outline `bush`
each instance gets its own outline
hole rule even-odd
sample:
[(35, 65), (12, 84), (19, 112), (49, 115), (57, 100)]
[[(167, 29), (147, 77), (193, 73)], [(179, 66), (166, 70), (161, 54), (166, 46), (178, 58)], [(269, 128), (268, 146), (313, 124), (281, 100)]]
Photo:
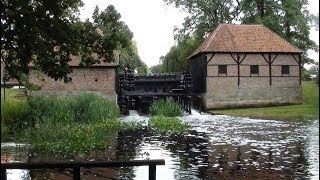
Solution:
[(160, 131), (165, 132), (183, 132), (189, 129), (191, 126), (185, 123), (184, 123), (179, 119), (175, 117), (156, 116), (155, 116), (149, 120), (149, 126)]
[(171, 99), (159, 99), (161, 100), (157, 100), (151, 105), (150, 110), (150, 114), (153, 116), (161, 116), (172, 117), (181, 116), (182, 114), (182, 109), (180, 105), (178, 103)]

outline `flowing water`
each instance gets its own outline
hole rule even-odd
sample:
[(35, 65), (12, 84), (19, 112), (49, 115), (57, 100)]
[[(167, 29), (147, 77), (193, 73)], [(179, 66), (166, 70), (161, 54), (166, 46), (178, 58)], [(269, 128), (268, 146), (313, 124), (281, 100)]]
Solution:
[[(143, 128), (135, 130), (124, 130), (119, 132), (113, 147), (108, 157), (98, 156), (92, 160), (103, 160), (104, 158), (115, 159), (165, 159), (166, 166), (157, 166), (157, 179), (171, 180), (176, 179), (186, 180), (203, 179), (270, 179), (274, 178), (289, 179), (319, 179), (319, 120), (307, 122), (295, 122), (242, 118), (218, 115), (200, 114), (196, 111), (192, 111), (192, 115), (186, 115), (180, 118), (182, 121), (191, 125), (192, 129), (185, 134), (163, 133), (158, 133), (153, 131), (148, 128)], [(100, 169), (95, 171), (89, 171), (83, 172), (82, 177), (89, 179), (148, 179), (148, 167), (130, 167), (128, 168), (115, 168), (107, 170)], [(130, 122), (139, 122), (147, 126), (149, 117), (138, 115), (135, 111), (131, 111), (129, 116), (121, 118), (121, 121)], [(27, 171), (14, 172), (10, 171), (10, 175), (15, 174), (17, 179), (31, 179)], [(62, 179), (62, 175), (58, 177), (56, 171), (50, 178)], [(64, 177), (71, 179), (71, 176), (64, 174)], [(41, 179), (40, 176), (38, 175), (36, 179)]]

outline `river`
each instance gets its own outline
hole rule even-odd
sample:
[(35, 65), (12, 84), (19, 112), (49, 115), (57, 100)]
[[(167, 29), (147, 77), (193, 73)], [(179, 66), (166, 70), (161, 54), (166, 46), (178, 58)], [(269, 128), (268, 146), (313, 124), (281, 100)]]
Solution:
[[(115, 142), (108, 156), (98, 155), (94, 158), (91, 157), (87, 160), (120, 159), (165, 159), (166, 166), (157, 166), (157, 179), (171, 180), (222, 179), (271, 179), (275, 178), (288, 179), (319, 179), (319, 120), (307, 121), (309, 122), (267, 120), (243, 118), (220, 115), (201, 114), (193, 110), (191, 115), (187, 115), (180, 117), (182, 121), (191, 125), (192, 129), (185, 134), (163, 133), (157, 133), (147, 128), (143, 128), (135, 130), (124, 130), (118, 133), (118, 137), (115, 138)], [(88, 179), (130, 179), (139, 180), (148, 178), (148, 167), (132, 167), (128, 168), (121, 168), (90, 170), (83, 172), (82, 177)], [(8, 170), (8, 179), (31, 179), (41, 179), (42, 173), (31, 173), (26, 170)], [(139, 115), (134, 111), (130, 111), (130, 115), (119, 119), (122, 121), (137, 122), (147, 125), (149, 117)], [(71, 179), (71, 173), (63, 173), (50, 171), (49, 179)]]

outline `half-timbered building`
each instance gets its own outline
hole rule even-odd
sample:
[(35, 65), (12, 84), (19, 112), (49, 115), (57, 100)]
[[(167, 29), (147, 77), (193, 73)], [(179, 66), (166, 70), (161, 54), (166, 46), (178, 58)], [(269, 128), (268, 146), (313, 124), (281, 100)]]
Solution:
[(263, 25), (242, 25), (220, 24), (193, 53), (189, 58), (190, 62), (190, 71), (193, 81), (193, 93), (199, 93), (203, 100), (202, 106), (206, 109), (220, 109), (236, 107), (265, 106), (271, 105), (294, 104), (298, 104), (302, 102), (301, 87), (301, 54), (304, 52), (291, 44)]

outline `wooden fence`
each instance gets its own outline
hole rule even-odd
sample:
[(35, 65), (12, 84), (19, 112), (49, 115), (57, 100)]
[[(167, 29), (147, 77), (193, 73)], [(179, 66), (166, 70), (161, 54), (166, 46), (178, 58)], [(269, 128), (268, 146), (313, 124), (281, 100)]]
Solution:
[(88, 168), (109, 167), (120, 167), (141, 166), (149, 166), (149, 180), (156, 180), (156, 166), (159, 165), (165, 165), (165, 161), (162, 159), (156, 159), (152, 160), (141, 160), (121, 161), (99, 162), (70, 162), (38, 163), (1, 163), (1, 180), (6, 180), (7, 178), (6, 170), (9, 169), (65, 169), (69, 168), (73, 169), (73, 179), (76, 180), (80, 180), (80, 169), (83, 168)]

